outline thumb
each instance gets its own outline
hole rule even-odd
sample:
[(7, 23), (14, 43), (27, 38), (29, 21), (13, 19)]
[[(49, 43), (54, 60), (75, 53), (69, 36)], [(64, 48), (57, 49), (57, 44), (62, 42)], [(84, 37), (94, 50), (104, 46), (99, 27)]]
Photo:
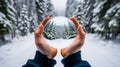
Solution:
[(44, 28), (42, 24), (41, 23), (37, 29), (36, 29), (35, 33), (34, 33), (36, 38), (42, 35), (43, 35)]
[(77, 29), (79, 25), (79, 24), (78, 20), (74, 17), (70, 17), (70, 19), (75, 25)]
[(80, 24), (77, 29), (77, 35), (81, 37), (82, 38), (84, 38), (86, 34), (82, 28), (82, 26)]
[(80, 32), (80, 24), (77, 28), (77, 35), (80, 36), (81, 35)]
[(40, 30), (39, 31), (39, 35), (43, 35), (44, 28), (42, 24), (41, 24), (39, 28)]

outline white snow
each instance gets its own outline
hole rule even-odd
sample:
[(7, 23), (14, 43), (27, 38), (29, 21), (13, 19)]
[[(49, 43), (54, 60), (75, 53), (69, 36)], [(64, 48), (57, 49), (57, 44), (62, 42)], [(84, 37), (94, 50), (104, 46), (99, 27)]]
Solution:
[(4, 20), (2, 19), (6, 16), (1, 12), (0, 13), (0, 20)]
[(114, 19), (112, 19), (109, 23), (109, 27), (112, 26), (116, 26), (117, 25), (117, 21)]
[[(120, 9), (120, 5), (119, 7), (120, 3), (117, 4), (113, 6), (113, 7), (108, 10), (104, 17), (109, 17), (109, 15), (110, 15), (118, 9)], [(117, 13), (115, 14), (116, 18), (119, 14)], [(118, 11), (119, 13), (119, 10)]]
[(115, 5), (106, 12), (108, 13), (112, 13), (113, 10), (114, 12), (116, 8), (120, 9), (120, 5), (119, 7), (120, 3), (118, 3)]
[[(118, 43), (114, 43), (111, 41), (105, 41), (101, 40), (96, 36), (98, 35), (92, 34), (87, 34), (86, 40), (84, 45), (82, 49), (81, 48), (82, 52), (82, 55), (83, 59), (87, 60), (92, 66), (93, 67), (120, 67), (120, 63), (119, 65), (120, 59), (120, 52), (119, 54), (120, 48), (120, 44)], [(34, 57), (36, 49), (36, 47), (34, 43), (34, 38), (33, 34), (31, 35), (27, 35), (29, 36), (22, 37), (18, 39), (17, 38), (12, 41), (12, 42), (0, 47), (0, 67), (20, 67), (27, 62), (28, 59), (32, 59)], [(55, 67), (63, 67), (63, 66), (60, 61), (62, 58), (60, 54), (60, 49), (63, 47), (68, 46), (68, 44), (69, 44), (75, 39), (68, 40), (59, 39), (51, 41), (46, 40), (51, 44), (53, 44), (53, 46), (58, 48), (59, 52), (55, 58), (57, 61), (57, 63)]]
[(95, 9), (93, 11), (94, 14), (92, 15), (96, 15), (100, 10), (101, 8), (102, 10), (102, 5), (108, 0), (103, 0), (105, 1), (97, 1), (94, 5)]
[(96, 26), (95, 31), (103, 31), (104, 29), (103, 27), (102, 29), (102, 24), (97, 25), (95, 22), (93, 25), (94, 28), (96, 24), (97, 28)]
[(91, 67), (120, 67), (119, 61), (120, 63), (120, 57), (119, 59), (120, 55), (119, 53), (120, 49), (120, 44), (118, 43), (116, 43), (116, 44), (111, 41), (106, 41), (100, 40), (97, 36), (93, 35), (91, 35), (91, 34), (87, 36), (85, 44), (82, 49), (82, 54), (84, 58), (84, 59), (88, 60), (91, 65), (93, 66)]
[(99, 24), (95, 23), (91, 25), (92, 28), (96, 28), (98, 25)]

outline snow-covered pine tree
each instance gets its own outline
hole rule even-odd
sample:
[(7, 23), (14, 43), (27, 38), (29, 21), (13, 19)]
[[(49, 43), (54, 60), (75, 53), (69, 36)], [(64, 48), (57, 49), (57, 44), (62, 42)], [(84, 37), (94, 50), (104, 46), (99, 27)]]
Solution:
[(18, 24), (18, 19), (20, 16), (20, 9), (22, 8), (21, 3), (21, 1), (19, 0), (13, 0), (14, 2), (13, 7), (15, 8), (16, 12), (16, 20)]
[(29, 22), (30, 20), (30, 26), (29, 27), (30, 33), (33, 33), (38, 25), (39, 25), (37, 22), (38, 18), (37, 20), (37, 16), (35, 8), (35, 0), (29, 0), (28, 3), (29, 1), (28, 6), (29, 6), (28, 9), (29, 13), (28, 11)]
[(29, 30), (29, 26), (30, 26), (28, 18), (28, 14), (27, 16), (28, 12), (26, 8), (26, 5), (23, 5), (23, 8), (21, 9), (20, 16), (19, 21), (18, 19), (19, 22), (17, 26), (18, 27), (18, 31), (17, 29), (19, 35), (22, 36), (24, 36), (28, 34)]
[(28, 17), (30, 18), (32, 15), (33, 11), (35, 11), (35, 0), (28, 0), (28, 5), (27, 3), (28, 7), (27, 5), (28, 9)]
[(85, 19), (81, 19), (85, 21), (83, 21), (84, 23), (84, 25), (86, 32), (90, 33), (94, 33), (94, 28), (91, 28), (91, 25), (95, 22), (92, 21), (93, 17), (93, 12), (95, 1), (96, 0), (84, 0), (84, 2), (82, 4), (83, 8), (82, 6), (82, 13), (83, 11), (82, 17)]
[(52, 36), (51, 39), (56, 39), (57, 37), (56, 32), (57, 34), (56, 30), (56, 26), (55, 24), (52, 28), (51, 33)]
[(105, 38), (106, 39), (111, 39), (112, 34), (116, 31), (110, 31), (113, 30), (113, 26), (110, 26), (110, 24), (114, 22), (115, 25), (116, 21), (116, 19), (115, 21), (116, 17), (114, 17), (117, 12), (119, 8), (117, 8), (118, 6), (115, 7), (115, 5), (120, 3), (120, 1), (118, 0), (113, 0), (115, 1), (111, 0), (113, 1), (109, 0), (104, 0), (106, 1), (96, 1), (95, 5), (93, 6), (96, 6), (93, 12), (94, 12), (93, 16), (94, 15), (93, 21), (96, 22), (92, 25), (95, 27), (95, 30), (100, 36)]
[(44, 14), (45, 10), (44, 11), (45, 7), (45, 1), (43, 0), (35, 0), (36, 8), (38, 19), (38, 24), (44, 19), (45, 15), (45, 12)]
[(69, 39), (68, 35), (69, 37), (69, 31), (67, 25), (64, 24), (64, 26), (63, 37), (62, 35), (63, 39)]
[(5, 35), (7, 34), (11, 34), (13, 38), (15, 34), (15, 21), (16, 23), (15, 14), (16, 12), (14, 8), (13, 7), (13, 0), (3, 0), (1, 1), (0, 2), (0, 10), (1, 8), (0, 13), (0, 39), (1, 41), (5, 41)]
[(17, 13), (13, 6), (14, 3), (13, 0), (7, 0), (8, 5), (7, 3), (8, 9), (7, 7), (8, 11), (8, 21), (9, 19), (11, 26), (12, 24), (12, 31), (11, 32), (12, 38), (15, 37), (16, 32), (15, 31), (17, 27), (16, 26), (16, 13)]
[[(114, 39), (119, 39), (120, 41), (120, 7), (117, 11), (117, 12), (114, 17), (116, 18), (116, 22), (114, 26), (114, 23), (112, 24), (111, 29), (113, 30), (112, 33), (113, 31), (111, 38)], [(119, 4), (120, 6), (120, 3)]]
[(43, 34), (44, 32), (44, 38), (45, 36), (48, 40), (49, 37), (48, 36), (50, 31), (49, 30), (50, 25), (50, 21), (45, 25), (44, 30)]
[(68, 25), (68, 35), (69, 39), (74, 38), (76, 35), (76, 30), (75, 26), (70, 23), (72, 22), (67, 21), (69, 22)]
[(77, 7), (77, 6), (79, 3), (79, 1), (77, 0), (68, 0), (67, 3), (66, 13), (66, 17), (68, 17), (68, 18), (72, 16), (74, 16), (74, 12), (76, 11)]
[[(120, 34), (119, 29), (120, 29), (119, 25), (119, 21), (120, 17), (119, 19), (120, 15), (119, 12), (120, 14), (120, 6), (119, 8), (120, 3), (117, 3), (117, 4), (113, 6), (108, 10), (103, 18), (103, 19), (105, 22), (104, 21), (102, 26), (105, 28), (102, 30), (106, 32), (103, 33), (106, 33), (105, 37), (108, 37), (110, 39), (114, 39)], [(106, 31), (104, 30), (108, 30)], [(106, 28), (107, 27), (109, 28)]]
[(53, 4), (52, 5), (51, 0), (47, 0), (45, 4), (46, 5), (45, 8), (45, 13), (46, 15), (44, 16), (49, 16), (54, 17), (55, 15), (55, 10)]
[(55, 26), (53, 21), (50, 21), (45, 25), (44, 30), (44, 37), (48, 38), (46, 39), (52, 39), (50, 40), (55, 39), (57, 38), (56, 33), (57, 33), (56, 30), (56, 26), (55, 28), (56, 24)]
[(29, 29), (30, 33), (33, 33), (35, 30), (37, 26), (36, 23), (37, 25), (35, 18), (33, 14), (30, 16), (29, 22), (30, 20), (29, 25), (30, 23)]
[[(5, 37), (6, 34), (10, 34), (11, 29), (11, 25), (8, 20), (2, 12), (0, 12), (0, 42), (4, 42), (6, 40)], [(1, 7), (0, 6), (0, 8), (1, 8)]]
[(83, 7), (81, 7), (82, 5), (79, 4), (77, 7), (77, 8), (74, 14), (77, 19), (78, 20), (80, 24), (84, 24), (82, 23), (84, 19), (83, 17), (82, 10), (81, 8)]
[(51, 39), (55, 39), (55, 36), (54, 31), (55, 33), (54, 28), (55, 30), (54, 26), (54, 22), (52, 21), (50, 24), (49, 28), (47, 33), (49, 33), (49, 37), (48, 35), (49, 39), (53, 40)]

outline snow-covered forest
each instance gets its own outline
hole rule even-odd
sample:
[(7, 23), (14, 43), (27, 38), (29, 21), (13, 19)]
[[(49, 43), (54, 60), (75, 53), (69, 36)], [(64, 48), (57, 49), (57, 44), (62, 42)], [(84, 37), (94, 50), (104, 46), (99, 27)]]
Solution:
[[(0, 1), (0, 37), (0, 42), (2, 42), (10, 40), (14, 38), (15, 37), (24, 36), (28, 34), (28, 33), (32, 33), (36, 30), (35, 29), (39, 24), (46, 16), (50, 16), (53, 17), (57, 16), (57, 12), (55, 12), (55, 9), (51, 0), (15, 0), (4, 0)], [(105, 39), (120, 39), (120, 19), (120, 0), (68, 0), (66, 6), (67, 6), (65, 12), (65, 16), (69, 18), (69, 17), (73, 16), (76, 17), (83, 26), (86, 32), (89, 33), (95, 33), (99, 35), (101, 37)], [(58, 8), (59, 10), (59, 7)]]
[(46, 16), (50, 16), (52, 17), (56, 16), (54, 7), (52, 3), (51, 4), (51, 0), (1, 0), (0, 3), (0, 42), (5, 42), (9, 41), (14, 38), (17, 37), (25, 36), (29, 33), (33, 33), (35, 30), (35, 29), (39, 24)]
[[(120, 54), (118, 54), (120, 50), (120, 0), (1, 0), (0, 3), (0, 67), (9, 67), (7, 66), (14, 67), (21, 67), (28, 59), (29, 58), (33, 58), (36, 48), (32, 47), (34, 43), (34, 39), (33, 34), (36, 29), (36, 28), (45, 17), (50, 16), (50, 17), (63, 16), (69, 18), (72, 16), (76, 17), (81, 25), (82, 25), (84, 30), (87, 34), (88, 39), (86, 39), (86, 46), (83, 47), (83, 57), (88, 60), (93, 67), (120, 67), (120, 63), (119, 65), (120, 59), (119, 60)], [(48, 32), (44, 32), (44, 36), (49, 39), (53, 40), (53, 42), (57, 43), (59, 41), (63, 41), (61, 40), (54, 40), (52, 39), (59, 38), (59, 36), (53, 35), (57, 32), (55, 30), (51, 30), (52, 27), (54, 27), (52, 23), (51, 24), (47, 24), (49, 25), (43, 29), (47, 31)], [(63, 38), (66, 39), (70, 39), (70, 41), (66, 41), (71, 43), (71, 38), (76, 34), (74, 29), (73, 31), (73, 26), (69, 24), (71, 31), (67, 31), (67, 26), (64, 26), (66, 29), (64, 34), (62, 35), (67, 36)], [(23, 53), (31, 50), (31, 52), (28, 52), (28, 56), (26, 53), (24, 57), (21, 57)], [(61, 58), (61, 56), (58, 56), (55, 58), (60, 61), (59, 57)], [(59, 63), (56, 67), (62, 67)], [(101, 56), (100, 54), (104, 54), (103, 57), (99, 57)], [(89, 44), (91, 44), (92, 47), (89, 47)], [(10, 61), (14, 58), (13, 62)], [(15, 66), (12, 62), (16, 63)], [(97, 51), (101, 52), (99, 54)], [(20, 57), (21, 59), (17, 58)], [(17, 48), (20, 47), (19, 49)], [(20, 54), (17, 53), (19, 52)], [(85, 55), (88, 54), (87, 56)], [(17, 55), (18, 57), (15, 56)]]
[[(9, 41), (14, 38), (16, 37), (25, 36), (29, 33), (33, 33), (35, 30), (35, 29), (43, 19), (44, 18), (47, 16), (55, 17), (56, 16), (60, 15), (60, 10), (59, 11), (59, 13), (58, 14), (56, 8), (58, 7), (54, 6), (51, 0), (1, 0), (0, 3), (0, 38), (0, 42), (5, 42)], [(99, 35), (101, 37), (105, 39), (120, 39), (120, 5), (120, 0), (100, 0), (102, 1), (94, 0), (68, 0), (66, 4), (67, 7), (63, 10), (65, 10), (64, 16), (68, 17), (68, 18), (72, 16), (76, 17), (83, 26), (86, 32), (89, 33), (95, 33)], [(57, 7), (55, 8), (53, 7)], [(57, 8), (59, 9), (59, 7)], [(61, 9), (62, 7), (60, 8)]]
[(83, 25), (85, 28), (86, 32), (91, 33), (95, 33), (99, 35), (101, 37), (105, 39), (120, 39), (120, 0), (68, 0), (67, 4), (66, 15), (67, 17), (74, 16), (78, 19), (81, 24), (83, 24)]

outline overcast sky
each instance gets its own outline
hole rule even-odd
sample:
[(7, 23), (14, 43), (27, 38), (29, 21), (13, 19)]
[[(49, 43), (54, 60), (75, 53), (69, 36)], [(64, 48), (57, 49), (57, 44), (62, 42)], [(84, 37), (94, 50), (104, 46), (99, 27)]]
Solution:
[(55, 10), (58, 16), (65, 16), (65, 12), (66, 8), (67, 0), (52, 0), (52, 2), (55, 8)]

